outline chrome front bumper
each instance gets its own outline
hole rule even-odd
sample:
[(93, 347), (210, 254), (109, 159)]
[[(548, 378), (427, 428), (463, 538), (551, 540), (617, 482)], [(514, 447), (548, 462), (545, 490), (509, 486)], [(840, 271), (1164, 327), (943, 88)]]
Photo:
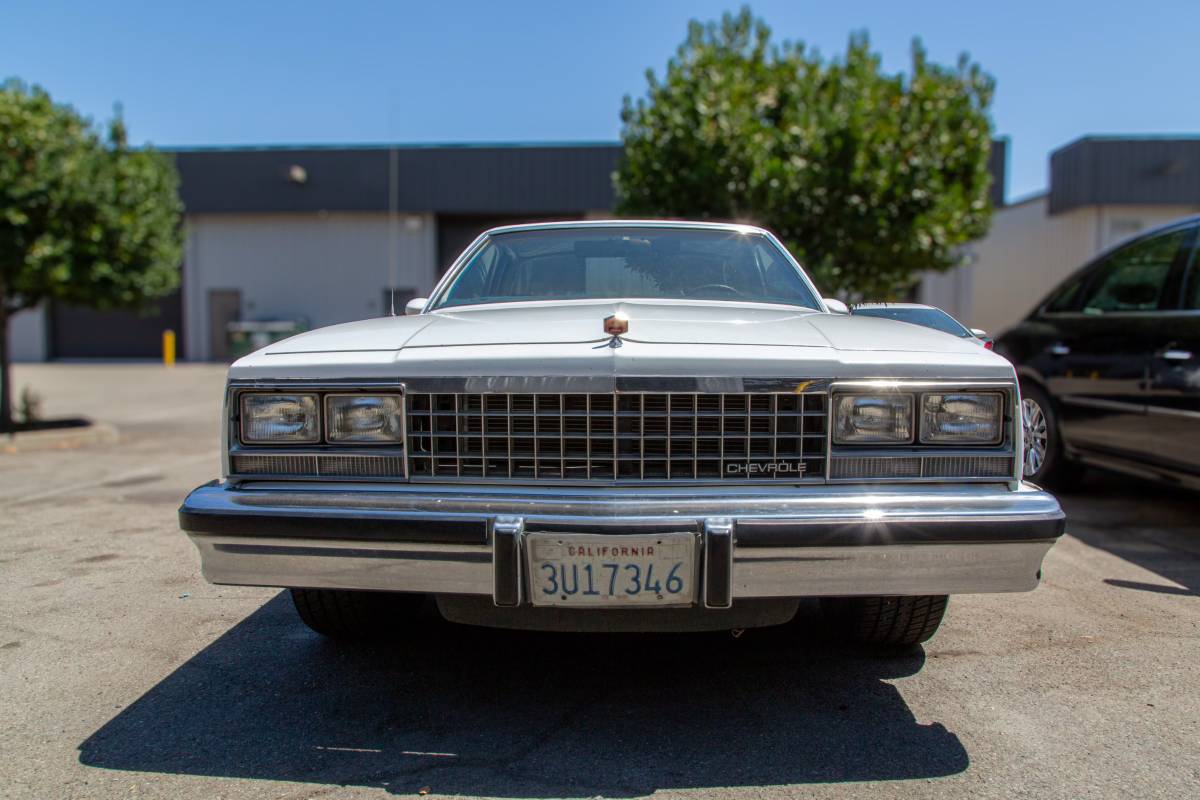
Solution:
[(200, 551), (204, 577), (217, 584), (378, 590), (489, 596), (501, 607), (523, 604), (522, 539), (525, 532), (542, 531), (608, 534), (693, 531), (703, 544), (701, 600), (706, 607), (725, 608), (735, 599), (835, 595), (897, 595), (1026, 591), (1037, 587), (1043, 557), (1064, 530), (1064, 515), (1054, 497), (1028, 484), (1013, 492), (1003, 485), (950, 485), (769, 487), (697, 494), (695, 490), (608, 489), (583, 493), (576, 489), (539, 489), (267, 483), (233, 485), (214, 482), (192, 491), (179, 511), (180, 523)]

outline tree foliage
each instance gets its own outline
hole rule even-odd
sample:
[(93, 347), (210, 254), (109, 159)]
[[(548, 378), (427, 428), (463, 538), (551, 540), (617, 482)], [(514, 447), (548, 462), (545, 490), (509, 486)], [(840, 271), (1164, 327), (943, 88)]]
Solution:
[(68, 106), (55, 104), (45, 90), (10, 80), (0, 85), (0, 367), (0, 428), (11, 425), (10, 386), (8, 378), (7, 321), (13, 314), (50, 299), (100, 309), (139, 309), (177, 287), (182, 246), (181, 203), (177, 193), (178, 177), (170, 160), (150, 148), (130, 150), (120, 115), (103, 132)]
[(633, 103), (627, 96), (622, 110), (624, 155), (615, 179), (620, 214), (739, 220), (765, 225), (776, 232), (824, 290), (853, 298), (890, 299), (906, 293), (922, 270), (944, 271), (960, 263), (960, 245), (986, 234), (990, 216), (988, 159), (991, 141), (990, 104), (995, 82), (964, 54), (953, 69), (931, 63), (918, 39), (913, 42), (908, 74), (886, 74), (865, 33), (852, 35), (844, 55), (828, 61), (799, 43), (772, 44), (768, 26), (744, 8), (736, 15), (726, 14), (719, 24), (691, 21), (686, 38), (660, 79), (649, 69), (647, 95)]

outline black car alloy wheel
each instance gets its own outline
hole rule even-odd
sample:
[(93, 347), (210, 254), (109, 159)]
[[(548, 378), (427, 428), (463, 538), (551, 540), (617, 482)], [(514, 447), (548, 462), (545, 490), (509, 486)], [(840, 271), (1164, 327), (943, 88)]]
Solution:
[(1049, 434), (1047, 416), (1037, 399), (1023, 396), (1021, 405), (1024, 434), (1024, 449), (1023, 472), (1025, 477), (1032, 478), (1039, 472), (1045, 463), (1049, 444)]

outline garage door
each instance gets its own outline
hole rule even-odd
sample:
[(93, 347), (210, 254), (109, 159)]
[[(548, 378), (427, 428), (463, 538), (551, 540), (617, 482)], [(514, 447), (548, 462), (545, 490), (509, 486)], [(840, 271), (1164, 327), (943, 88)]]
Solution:
[(157, 309), (147, 313), (103, 311), (55, 304), (51, 311), (50, 357), (56, 359), (93, 358), (117, 359), (122, 358), (161, 358), (162, 332), (166, 329), (173, 329), (177, 335), (177, 352), (183, 353), (181, 294), (177, 292), (156, 302)]

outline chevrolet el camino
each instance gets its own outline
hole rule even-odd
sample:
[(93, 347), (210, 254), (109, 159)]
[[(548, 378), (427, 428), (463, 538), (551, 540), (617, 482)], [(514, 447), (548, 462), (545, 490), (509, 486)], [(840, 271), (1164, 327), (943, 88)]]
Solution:
[(231, 365), (224, 407), (223, 478), (192, 491), (180, 510), (180, 523), (199, 550), (204, 576), (216, 584), (288, 587), (302, 621), (329, 636), (366, 636), (402, 630), (428, 596), (451, 622), (549, 630), (730, 630), (786, 623), (804, 598), (817, 598), (836, 625), (853, 639), (880, 646), (912, 646), (934, 635), (952, 593), (1029, 591), (1038, 585), (1043, 557), (1064, 530), (1064, 516), (1055, 497), (1022, 480), (1023, 434), (1018, 384), (1011, 363), (969, 341), (895, 321), (836, 313), (777, 239), (764, 229), (726, 223), (601, 221), (508, 226), (485, 232), (463, 253), (429, 297), (410, 302), (407, 314), (328, 327), (275, 343)]

